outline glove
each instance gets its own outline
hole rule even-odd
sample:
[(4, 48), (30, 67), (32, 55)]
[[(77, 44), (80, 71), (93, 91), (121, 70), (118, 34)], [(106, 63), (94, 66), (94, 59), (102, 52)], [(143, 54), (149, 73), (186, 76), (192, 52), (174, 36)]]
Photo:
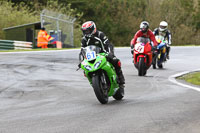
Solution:
[(107, 61), (111, 61), (114, 57), (114, 54), (110, 52), (111, 53), (107, 53), (109, 54), (106, 56)]
[(132, 56), (134, 52), (134, 47), (135, 46), (131, 45), (131, 52)]
[(109, 52), (107, 56), (107, 57), (111, 59), (115, 57), (114, 56), (113, 53)]
[(157, 48), (157, 46), (153, 46), (152, 49), (152, 51), (155, 51)]
[(168, 44), (165, 46), (170, 47), (170, 44), (166, 43)]
[(133, 56), (134, 52), (134, 49), (131, 49), (131, 53)]
[(81, 63), (79, 63), (78, 66), (78, 68), (81, 68)]

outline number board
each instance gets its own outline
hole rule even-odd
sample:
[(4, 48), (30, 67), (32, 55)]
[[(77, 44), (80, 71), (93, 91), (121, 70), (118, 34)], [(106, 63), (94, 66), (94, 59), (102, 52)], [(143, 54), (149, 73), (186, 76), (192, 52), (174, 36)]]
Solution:
[(88, 61), (96, 59), (96, 52), (95, 51), (91, 51), (86, 53), (86, 57)]

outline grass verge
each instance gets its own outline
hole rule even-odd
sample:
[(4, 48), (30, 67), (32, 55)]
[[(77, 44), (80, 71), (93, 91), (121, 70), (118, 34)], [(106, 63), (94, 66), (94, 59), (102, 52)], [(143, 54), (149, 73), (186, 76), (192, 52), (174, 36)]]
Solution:
[(23, 49), (13, 50), (0, 50), (0, 52), (16, 52), (29, 51), (44, 51), (57, 50), (61, 50), (74, 49), (81, 49), (79, 48), (64, 48), (60, 49), (56, 48), (51, 48), (43, 49), (37, 48), (39, 49), (31, 49), (27, 50)]
[(187, 74), (180, 77), (178, 77), (178, 79), (185, 80), (185, 81), (195, 85), (200, 85), (200, 72), (196, 72), (188, 74)]

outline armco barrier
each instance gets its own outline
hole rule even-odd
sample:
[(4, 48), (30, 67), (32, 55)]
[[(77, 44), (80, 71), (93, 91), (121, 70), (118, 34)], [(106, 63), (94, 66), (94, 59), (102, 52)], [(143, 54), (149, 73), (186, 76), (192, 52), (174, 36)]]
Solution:
[(0, 50), (7, 50), (22, 49), (32, 49), (32, 42), (17, 41), (7, 40), (0, 40)]
[(14, 41), (8, 40), (0, 40), (0, 50), (14, 50)]
[(14, 41), (14, 48), (17, 49), (32, 49), (32, 42), (16, 41)]

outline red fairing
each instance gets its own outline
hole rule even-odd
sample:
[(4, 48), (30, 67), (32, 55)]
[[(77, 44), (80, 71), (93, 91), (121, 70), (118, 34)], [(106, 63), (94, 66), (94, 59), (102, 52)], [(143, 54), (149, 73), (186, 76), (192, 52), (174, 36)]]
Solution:
[[(144, 60), (147, 66), (151, 66), (152, 60), (152, 55), (151, 46), (148, 42), (144, 47), (144, 51), (141, 55), (137, 50), (136, 48), (134, 51), (134, 56), (133, 54), (134, 58), (134, 63), (135, 65), (138, 61), (139, 63), (139, 58), (142, 57), (144, 57), (146, 59)], [(148, 57), (148, 63), (146, 57), (144, 56), (147, 55)]]
[(145, 37), (150, 39), (154, 44), (154, 46), (157, 46), (158, 45), (156, 40), (155, 37), (155, 36), (151, 30), (148, 30), (147, 33), (143, 33), (140, 29), (135, 35), (133, 39), (131, 40), (130, 45), (133, 45), (133, 47), (136, 43), (137, 38), (140, 37)]
[[(146, 56), (142, 54), (141, 54), (136, 57), (138, 58), (134, 58), (134, 63), (135, 65), (138, 61), (139, 63), (139, 58), (144, 57)], [(146, 64), (146, 59), (145, 62)]]
[(148, 43), (145, 45), (144, 54), (148, 54), (151, 53), (151, 49), (152, 49), (151, 45)]

